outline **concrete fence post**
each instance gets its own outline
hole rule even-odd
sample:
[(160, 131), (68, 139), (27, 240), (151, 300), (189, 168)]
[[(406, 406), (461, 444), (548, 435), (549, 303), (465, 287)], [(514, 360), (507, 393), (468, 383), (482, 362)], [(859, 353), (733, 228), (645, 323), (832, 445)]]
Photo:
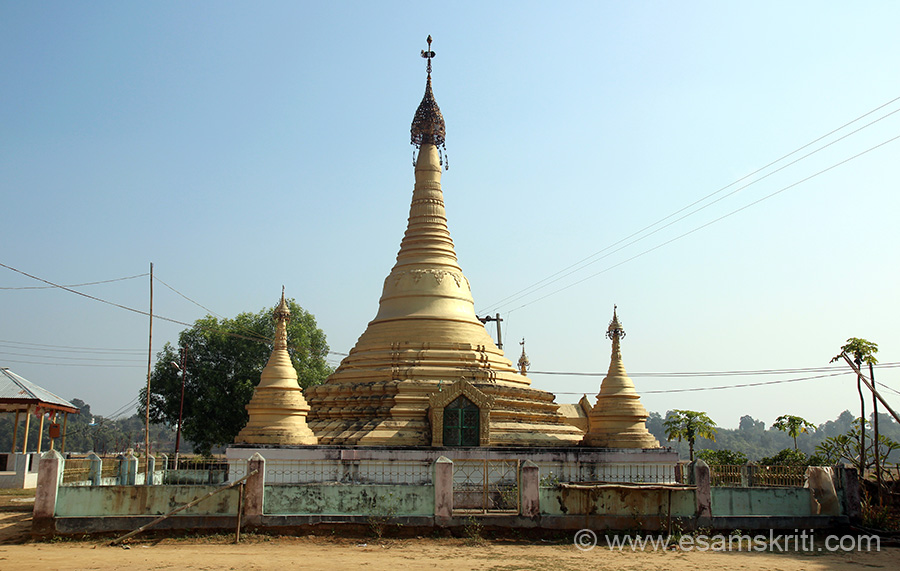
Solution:
[(90, 462), (88, 479), (93, 487), (102, 485), (102, 460), (96, 453), (92, 452), (87, 456)]
[(165, 484), (166, 480), (166, 474), (168, 470), (169, 462), (169, 458), (167, 454), (163, 453), (158, 455), (158, 460), (156, 466), (160, 473), (159, 484)]
[(434, 463), (434, 489), (435, 499), (434, 507), (435, 524), (442, 527), (448, 525), (452, 517), (453, 507), (453, 461), (441, 455)]
[(696, 503), (696, 515), (698, 527), (708, 527), (711, 523), (712, 514), (711, 507), (711, 483), (709, 466), (702, 460), (696, 460), (693, 465), (694, 483), (696, 487), (695, 493)]
[(857, 470), (849, 465), (846, 465), (840, 468), (840, 477), (843, 489), (844, 505), (844, 513), (851, 521), (851, 523), (856, 523), (860, 521), (862, 513), (861, 510), (861, 497), (860, 484)]
[(524, 517), (535, 519), (539, 518), (540, 512), (539, 489), (539, 468), (537, 464), (530, 460), (526, 460), (521, 467), (521, 509), (520, 514)]
[(145, 474), (145, 478), (144, 485), (153, 485), (154, 481), (156, 462), (156, 458), (152, 455), (147, 455), (147, 468)]
[(244, 497), (242, 517), (245, 524), (250, 527), (259, 527), (262, 522), (263, 509), (264, 505), (265, 479), (265, 460), (258, 452), (253, 454), (247, 463), (247, 475), (255, 470), (258, 472), (248, 478), (244, 487), (245, 499)]
[(39, 538), (54, 536), (55, 526), (54, 520), (59, 487), (62, 480), (65, 460), (56, 450), (51, 449), (44, 454), (39, 466), (38, 477), (33, 513), (32, 528), (32, 537)]
[(120, 458), (119, 470), (118, 485), (135, 485), (138, 468), (138, 459), (134, 454), (132, 449), (128, 449), (124, 457)]

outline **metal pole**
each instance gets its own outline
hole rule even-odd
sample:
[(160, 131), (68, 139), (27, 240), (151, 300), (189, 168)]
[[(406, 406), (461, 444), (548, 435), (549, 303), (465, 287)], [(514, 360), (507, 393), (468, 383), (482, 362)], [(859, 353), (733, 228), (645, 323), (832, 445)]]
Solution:
[(496, 313), (495, 318), (497, 326), (498, 344), (497, 342), (498, 348), (502, 350), (503, 344), (502, 346), (501, 327), (501, 322), (502, 320), (499, 313)]
[(20, 418), (20, 410), (16, 410), (15, 420), (13, 432), (13, 439), (12, 454), (15, 454), (17, 450), (17, 434), (19, 426)]
[(68, 412), (64, 412), (64, 420), (62, 429), (61, 448), (61, 453), (65, 455), (65, 449), (67, 429), (67, 422), (69, 414)]
[[(874, 457), (876, 476), (876, 480), (878, 487), (878, 497), (879, 505), (883, 505), (882, 488), (882, 477), (880, 468), (879, 429), (877, 399), (873, 396), (873, 411), (874, 449)], [(873, 388), (875, 387), (874, 370), (873, 365), (870, 360), (869, 365), (870, 377)]]
[(26, 409), (26, 414), (25, 427), (23, 447), (23, 453), (27, 453), (27, 448), (29, 436), (30, 428), (30, 417), (33, 409), (30, 404)]
[(42, 436), (43, 438), (44, 421), (45, 415), (42, 411), (40, 418), (39, 428), (38, 435), (38, 441), (37, 452), (39, 456), (42, 451)]
[(183, 347), (182, 350), (181, 375), (181, 396), (177, 431), (175, 447), (175, 468), (178, 469), (179, 450), (183, 419), (183, 411), (186, 375), (186, 363), (187, 347)]
[(860, 449), (860, 478), (865, 479), (866, 477), (866, 461), (865, 438), (865, 399), (862, 390), (862, 384), (861, 375), (858, 375), (858, 390), (860, 398), (861, 409), (859, 441)]
[(237, 523), (235, 537), (235, 543), (240, 543), (240, 538), (242, 522), (242, 513), (244, 500), (245, 486), (245, 482), (241, 482), (239, 489), (238, 505), (237, 516)]
[[(148, 358), (146, 397), (145, 439), (145, 453), (147, 460), (149, 460), (150, 450), (150, 437), (149, 433), (150, 419), (150, 387), (152, 367), (152, 345), (153, 317), (153, 264), (151, 261), (150, 266), (150, 282), (149, 331)], [(145, 482), (150, 482), (149, 466), (149, 462), (146, 462), (145, 471)]]

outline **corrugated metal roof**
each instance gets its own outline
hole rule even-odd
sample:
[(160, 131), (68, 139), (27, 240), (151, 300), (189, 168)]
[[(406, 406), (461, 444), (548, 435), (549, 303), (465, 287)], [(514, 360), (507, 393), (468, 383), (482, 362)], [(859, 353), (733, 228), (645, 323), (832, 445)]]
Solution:
[(46, 404), (78, 410), (72, 403), (44, 389), (16, 374), (7, 368), (0, 367), (0, 403), (7, 402), (34, 402), (34, 404)]

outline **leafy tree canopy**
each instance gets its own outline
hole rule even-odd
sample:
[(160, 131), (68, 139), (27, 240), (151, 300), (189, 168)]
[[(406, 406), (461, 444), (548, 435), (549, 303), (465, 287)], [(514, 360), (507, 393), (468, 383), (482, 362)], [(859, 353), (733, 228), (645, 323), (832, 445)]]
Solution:
[(669, 412), (664, 423), (667, 440), (677, 439), (680, 443), (681, 439), (688, 440), (690, 461), (693, 461), (694, 457), (693, 451), (696, 438), (701, 437), (715, 441), (716, 423), (703, 412), (676, 409)]
[(741, 465), (746, 464), (748, 460), (747, 455), (741, 452), (725, 449), (715, 450), (706, 449), (697, 451), (697, 456), (710, 465)]
[(798, 467), (823, 465), (827, 463), (823, 458), (817, 455), (808, 455), (796, 449), (787, 448), (782, 450), (773, 456), (761, 458), (758, 463), (764, 466), (798, 466)]
[[(875, 442), (873, 430), (865, 431), (864, 438), (860, 438), (860, 431), (863, 427), (861, 419), (856, 419), (853, 428), (846, 433), (826, 438), (816, 448), (817, 454), (830, 464), (848, 462), (855, 466), (859, 474), (870, 473), (875, 466), (874, 457)], [(878, 441), (878, 446), (881, 458), (886, 459), (894, 452), (900, 449), (900, 442), (884, 434), (879, 434)], [(881, 468), (883, 475), (888, 476), (891, 472), (882, 464)], [(860, 454), (860, 445), (862, 439), (864, 445), (864, 454)], [(865, 421), (865, 425), (871, 426), (870, 421)], [(884, 424), (889, 425), (890, 419)]]
[(792, 415), (782, 415), (777, 418), (772, 428), (788, 433), (793, 439), (794, 443), (794, 449), (797, 450), (797, 436), (802, 433), (807, 433), (812, 430), (815, 430), (815, 425), (801, 417)]
[(831, 363), (842, 359), (841, 354), (845, 353), (852, 358), (855, 363), (859, 366), (864, 362), (873, 365), (878, 363), (877, 359), (873, 356), (878, 352), (878, 347), (876, 343), (860, 338), (850, 337), (847, 341), (841, 348), (841, 353), (831, 359)]
[[(220, 319), (210, 316), (197, 320), (192, 328), (181, 331), (178, 346), (187, 349), (182, 438), (194, 444), (194, 451), (207, 454), (213, 447), (230, 444), (249, 419), (245, 406), (249, 401), (272, 350), (275, 328), (272, 317), (273, 307), (254, 313), (241, 313), (233, 319)], [(287, 300), (292, 315), (288, 328), (288, 350), (301, 387), (306, 388), (323, 382), (332, 371), (325, 360), (329, 350), (324, 333), (317, 327), (314, 317), (292, 300)], [(167, 343), (159, 354), (151, 376), (150, 418), (152, 422), (177, 427), (181, 402), (182, 376), (175, 364), (181, 364), (180, 349)], [(141, 415), (146, 405), (146, 388), (141, 391)]]
[(739, 427), (739, 431), (762, 433), (765, 429), (765, 422), (756, 419), (749, 415), (740, 416)]

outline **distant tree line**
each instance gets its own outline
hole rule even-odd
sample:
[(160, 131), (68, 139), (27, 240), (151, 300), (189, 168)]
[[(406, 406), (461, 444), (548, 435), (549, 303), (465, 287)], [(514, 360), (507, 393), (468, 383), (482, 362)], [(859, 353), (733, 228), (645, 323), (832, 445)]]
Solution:
[[(716, 428), (715, 440), (698, 436), (694, 445), (695, 451), (704, 450), (728, 450), (742, 453), (747, 456), (748, 460), (757, 462), (762, 458), (773, 457), (785, 449), (794, 449), (795, 440), (788, 431), (771, 426), (767, 428), (764, 422), (756, 419), (749, 415), (744, 415), (740, 419), (737, 429)], [(816, 448), (829, 438), (842, 436), (858, 430), (858, 418), (846, 409), (835, 420), (831, 420), (797, 434), (796, 439), (797, 450), (811, 456), (816, 454)], [(677, 411), (667, 411), (666, 417), (657, 412), (651, 412), (646, 424), (649, 431), (659, 440), (661, 445), (674, 448), (682, 459), (689, 459), (689, 444), (685, 439), (680, 442), (676, 438), (671, 441), (667, 440), (666, 420), (676, 415)], [(889, 414), (878, 414), (880, 434), (900, 442), (900, 426)], [(900, 462), (900, 451), (894, 451), (887, 460), (892, 463)]]

